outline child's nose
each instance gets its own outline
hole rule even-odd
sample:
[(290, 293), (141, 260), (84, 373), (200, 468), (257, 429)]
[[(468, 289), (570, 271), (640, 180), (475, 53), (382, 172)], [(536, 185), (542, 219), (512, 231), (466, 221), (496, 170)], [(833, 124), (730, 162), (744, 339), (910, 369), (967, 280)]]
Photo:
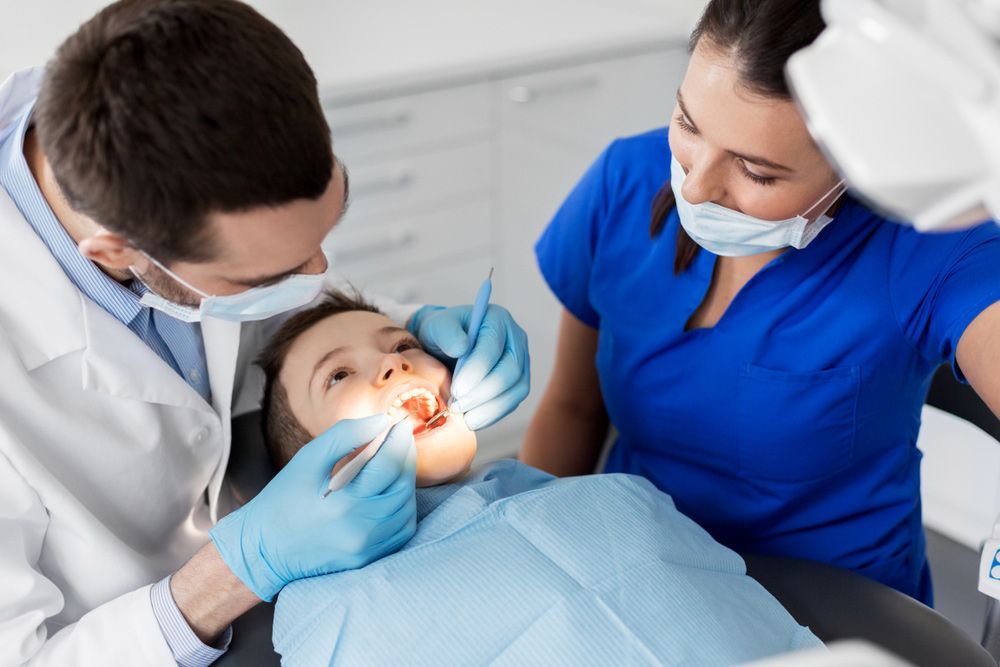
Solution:
[(385, 384), (391, 380), (393, 376), (402, 372), (407, 373), (412, 372), (412, 366), (405, 358), (398, 354), (392, 354), (386, 356), (382, 361), (377, 378), (377, 384), (380, 386)]

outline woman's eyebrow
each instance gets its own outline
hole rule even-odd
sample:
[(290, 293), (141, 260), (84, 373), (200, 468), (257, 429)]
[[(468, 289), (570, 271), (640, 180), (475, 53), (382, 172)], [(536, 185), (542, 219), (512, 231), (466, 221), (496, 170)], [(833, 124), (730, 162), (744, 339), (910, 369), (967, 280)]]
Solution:
[[(792, 168), (761, 157), (740, 153), (730, 150), (725, 150), (729, 155), (755, 165), (766, 167), (779, 171), (790, 172), (795, 172)], [(679, 106), (687, 121), (695, 131), (700, 133), (683, 100), (681, 89), (677, 89), (677, 101)]]

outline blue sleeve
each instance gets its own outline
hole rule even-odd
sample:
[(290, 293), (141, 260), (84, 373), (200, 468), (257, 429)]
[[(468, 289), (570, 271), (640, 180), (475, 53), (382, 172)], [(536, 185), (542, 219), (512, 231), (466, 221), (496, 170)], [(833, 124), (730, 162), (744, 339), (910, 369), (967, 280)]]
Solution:
[(599, 232), (607, 213), (606, 181), (607, 161), (614, 143), (597, 158), (567, 197), (536, 244), (535, 252), (540, 271), (552, 291), (565, 308), (579, 320), (592, 328), (599, 328), (600, 316), (591, 304), (589, 292), (590, 279)]
[(988, 222), (965, 232), (941, 234), (921, 234), (903, 226), (897, 230), (889, 267), (889, 285), (897, 318), (905, 336), (930, 361), (950, 363), (957, 378), (966, 382), (955, 356), (959, 340), (968, 326), (981, 312), (1000, 299), (1000, 228), (994, 222)]

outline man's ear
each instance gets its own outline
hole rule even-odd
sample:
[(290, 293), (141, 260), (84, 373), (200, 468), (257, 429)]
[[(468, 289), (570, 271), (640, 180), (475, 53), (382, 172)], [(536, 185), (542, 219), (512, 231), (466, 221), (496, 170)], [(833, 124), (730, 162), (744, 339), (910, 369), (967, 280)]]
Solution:
[(80, 241), (79, 250), (84, 257), (111, 270), (127, 271), (131, 265), (144, 270), (148, 261), (144, 254), (136, 249), (126, 238), (102, 228), (97, 233)]

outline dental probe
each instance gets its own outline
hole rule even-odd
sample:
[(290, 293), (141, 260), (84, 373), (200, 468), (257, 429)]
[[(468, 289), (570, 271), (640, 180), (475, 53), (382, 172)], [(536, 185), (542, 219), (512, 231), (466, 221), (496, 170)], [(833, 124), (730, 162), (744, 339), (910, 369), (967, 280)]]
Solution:
[(409, 413), (404, 410), (402, 415), (393, 421), (386, 429), (381, 432), (360, 452), (331, 477), (326, 491), (322, 495), (323, 499), (331, 493), (340, 490), (356, 478), (362, 469), (377, 453), (385, 441), (391, 429), (409, 417)]
[[(469, 348), (470, 353), (474, 347), (478, 337), (479, 330), (484, 320), (492, 290), (492, 276), (495, 268), (491, 267), (488, 275), (481, 285), (476, 295), (470, 319), (468, 332)], [(441, 419), (450, 415), (451, 405), (455, 402), (452, 396), (447, 407), (430, 418), (426, 423), (427, 428)], [(453, 376), (457, 376), (467, 355), (462, 357), (457, 361)]]

